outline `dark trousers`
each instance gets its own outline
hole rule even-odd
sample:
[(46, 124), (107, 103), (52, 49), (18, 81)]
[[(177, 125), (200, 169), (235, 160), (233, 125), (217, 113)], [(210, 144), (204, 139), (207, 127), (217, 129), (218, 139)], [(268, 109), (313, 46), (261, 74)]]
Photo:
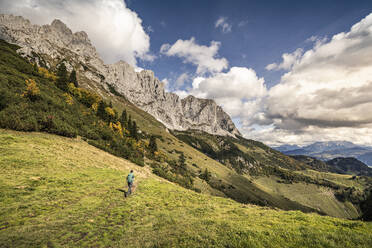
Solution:
[(128, 190), (127, 195), (130, 195), (132, 193), (132, 189), (133, 183), (132, 182), (128, 182)]

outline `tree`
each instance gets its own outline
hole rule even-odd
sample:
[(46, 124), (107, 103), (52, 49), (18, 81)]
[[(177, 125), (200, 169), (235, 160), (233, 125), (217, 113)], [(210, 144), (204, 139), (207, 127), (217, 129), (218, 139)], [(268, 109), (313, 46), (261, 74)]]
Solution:
[(31, 79), (27, 79), (29, 80), (25, 80), (26, 86), (27, 86), (26, 91), (20, 96), (27, 97), (33, 101), (37, 99), (40, 95), (40, 90), (37, 85), (35, 80)]
[(156, 137), (152, 135), (150, 138), (149, 145), (149, 149), (152, 155), (154, 155), (155, 152), (159, 150), (158, 149), (156, 141)]
[(130, 131), (131, 137), (132, 137), (137, 140), (138, 140), (138, 130), (137, 125), (135, 121), (133, 121), (131, 127)]
[(73, 70), (70, 75), (68, 82), (73, 83), (76, 88), (77, 88), (79, 87), (76, 75), (76, 71), (74, 70)]
[(58, 87), (63, 90), (66, 91), (68, 90), (67, 70), (65, 65), (66, 64), (62, 63), (58, 66), (57, 73), (57, 78), (58, 76), (57, 83), (57, 87)]
[(207, 168), (206, 168), (203, 173), (199, 176), (200, 178), (206, 180), (204, 181), (209, 182), (211, 178), (211, 174), (208, 170)]
[(186, 162), (186, 160), (183, 152), (182, 152), (179, 158), (179, 166), (182, 171), (185, 172), (187, 171)]
[(105, 101), (100, 101), (97, 109), (97, 117), (98, 115), (101, 119), (106, 120), (106, 110), (105, 112), (106, 104), (103, 102)]
[(119, 121), (120, 121), (123, 127), (128, 128), (127, 122), (128, 120), (127, 113), (125, 109), (124, 109), (122, 113)]

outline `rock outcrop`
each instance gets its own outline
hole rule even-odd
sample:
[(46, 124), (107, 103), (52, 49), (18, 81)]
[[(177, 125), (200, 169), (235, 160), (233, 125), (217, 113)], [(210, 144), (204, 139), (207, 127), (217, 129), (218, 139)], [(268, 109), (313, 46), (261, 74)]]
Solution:
[(182, 99), (176, 94), (165, 91), (163, 83), (158, 80), (150, 70), (143, 70), (137, 73), (132, 66), (122, 60), (113, 64), (105, 65), (103, 61), (90, 41), (87, 34), (83, 31), (74, 33), (60, 20), (55, 20), (49, 25), (33, 25), (30, 21), (19, 16), (7, 15), (0, 15), (0, 38), (20, 46), (19, 53), (42, 66), (52, 67), (64, 60), (69, 71), (74, 68), (86, 78), (107, 89), (109, 85), (131, 102), (140, 108), (152, 115), (170, 129), (180, 130), (195, 129), (202, 130), (212, 134), (236, 136), (240, 134), (231, 119), (214, 100), (202, 99), (191, 96)]

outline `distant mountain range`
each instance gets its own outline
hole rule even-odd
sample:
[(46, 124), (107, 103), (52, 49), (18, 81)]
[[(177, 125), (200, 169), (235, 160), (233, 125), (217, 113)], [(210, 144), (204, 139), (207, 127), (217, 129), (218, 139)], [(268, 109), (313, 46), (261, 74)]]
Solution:
[(283, 145), (278, 147), (274, 147), (275, 149), (280, 151), (285, 154), (290, 155), (304, 155), (313, 157), (324, 161), (333, 159), (339, 157), (352, 157), (356, 158), (366, 164), (372, 167), (372, 147), (367, 146), (363, 146), (357, 145), (351, 142), (345, 141), (330, 141), (328, 142), (316, 142), (312, 144), (302, 147), (294, 145)]

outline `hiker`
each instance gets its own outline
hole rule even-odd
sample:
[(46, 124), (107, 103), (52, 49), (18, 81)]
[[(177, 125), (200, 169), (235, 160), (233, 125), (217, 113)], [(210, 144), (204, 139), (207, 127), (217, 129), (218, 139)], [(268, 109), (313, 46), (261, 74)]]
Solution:
[(135, 178), (133, 171), (134, 170), (131, 170), (127, 177), (128, 189), (129, 190), (125, 193), (125, 197), (129, 196), (132, 192), (132, 188), (134, 180), (134, 176)]

